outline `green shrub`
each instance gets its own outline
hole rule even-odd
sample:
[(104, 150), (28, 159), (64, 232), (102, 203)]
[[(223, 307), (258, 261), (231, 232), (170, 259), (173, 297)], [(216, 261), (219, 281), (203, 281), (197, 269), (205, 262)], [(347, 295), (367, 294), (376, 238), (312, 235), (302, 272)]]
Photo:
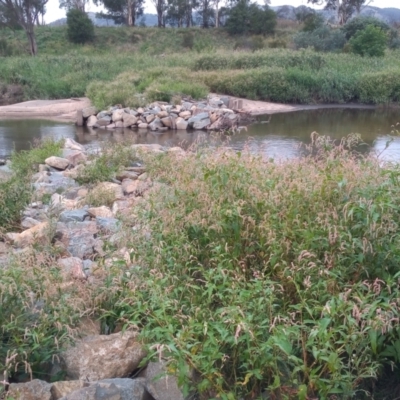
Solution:
[(248, 37), (243, 37), (237, 41), (236, 42), (234, 46), (234, 50), (240, 49), (252, 51), (252, 52), (263, 49), (265, 47), (264, 42), (264, 38), (261, 36), (252, 36)]
[(351, 46), (353, 52), (362, 56), (380, 57), (384, 57), (387, 40), (387, 36), (385, 32), (380, 28), (372, 25), (368, 25), (364, 30), (359, 31), (351, 38), (349, 42)]
[(182, 33), (182, 47), (187, 48), (191, 50), (193, 48), (194, 42), (194, 36), (192, 32), (186, 31)]
[(94, 27), (93, 23), (87, 15), (86, 13), (81, 11), (77, 9), (70, 9), (67, 14), (67, 28), (68, 26), (67, 34), (68, 38), (72, 43), (76, 43), (81, 44), (93, 41), (94, 37)]
[(325, 23), (325, 21), (324, 17), (320, 14), (314, 13), (310, 13), (304, 18), (302, 31), (307, 32), (311, 32), (322, 27)]
[(13, 51), (12, 47), (8, 41), (6, 39), (0, 38), (0, 57), (5, 57), (13, 55)]
[(293, 41), (296, 49), (312, 47), (317, 51), (340, 51), (343, 47), (346, 41), (344, 34), (340, 31), (331, 29), (327, 26), (322, 26), (312, 31), (300, 32), (293, 37)]
[(390, 26), (385, 22), (379, 19), (373, 17), (369, 17), (359, 16), (360, 17), (353, 18), (342, 27), (342, 31), (343, 31), (345, 35), (347, 40), (349, 40), (353, 37), (359, 32), (364, 30), (367, 26), (372, 25), (372, 26), (380, 28), (382, 31), (387, 32), (390, 30)]

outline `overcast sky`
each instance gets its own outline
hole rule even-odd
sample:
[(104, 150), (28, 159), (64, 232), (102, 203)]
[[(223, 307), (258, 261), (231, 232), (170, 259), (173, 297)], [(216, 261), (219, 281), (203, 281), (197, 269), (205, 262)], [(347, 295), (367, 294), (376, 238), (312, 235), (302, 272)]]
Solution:
[[(45, 18), (45, 22), (48, 23), (57, 20), (57, 19), (65, 17), (65, 11), (60, 9), (59, 8), (59, 0), (49, 0), (46, 7), (47, 11)], [(307, 0), (271, 0), (271, 6), (288, 5), (298, 6), (301, 5), (307, 5)], [(393, 7), (400, 8), (400, 0), (376, 0), (370, 5), (376, 6), (381, 8), (388, 7)], [(146, 13), (156, 13), (155, 9), (149, 0), (147, 0), (145, 10)], [(94, 3), (89, 3), (85, 11), (97, 12), (99, 9), (92, 4)]]

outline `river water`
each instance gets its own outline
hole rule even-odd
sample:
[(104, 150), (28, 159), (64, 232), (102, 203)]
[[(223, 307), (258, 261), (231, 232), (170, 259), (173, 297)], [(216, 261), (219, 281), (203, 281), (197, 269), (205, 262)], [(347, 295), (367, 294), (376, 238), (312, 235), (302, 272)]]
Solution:
[[(288, 159), (302, 155), (301, 143), (306, 144), (310, 142), (310, 134), (315, 131), (322, 135), (327, 135), (338, 140), (351, 133), (360, 133), (366, 145), (363, 150), (379, 154), (382, 159), (396, 162), (400, 161), (400, 138), (391, 133), (396, 129), (396, 124), (400, 122), (400, 111), (393, 109), (321, 109), (277, 114), (260, 117), (258, 121), (239, 133), (229, 137), (226, 145), (236, 150), (241, 150), (246, 146), (252, 151), (261, 153), (267, 157), (277, 159)], [(203, 132), (190, 132), (172, 131), (164, 133), (153, 133), (146, 130), (133, 131), (129, 129), (109, 131), (76, 127), (72, 124), (41, 120), (0, 120), (0, 158), (8, 157), (13, 150), (19, 151), (29, 149), (33, 143), (38, 140), (48, 138), (60, 139), (69, 137), (89, 147), (97, 147), (107, 140), (116, 141), (128, 140), (134, 143), (157, 143), (167, 146), (181, 146), (186, 148), (195, 142), (209, 136)], [(384, 151), (386, 144), (392, 137), (391, 145)], [(400, 124), (397, 128), (400, 132)]]

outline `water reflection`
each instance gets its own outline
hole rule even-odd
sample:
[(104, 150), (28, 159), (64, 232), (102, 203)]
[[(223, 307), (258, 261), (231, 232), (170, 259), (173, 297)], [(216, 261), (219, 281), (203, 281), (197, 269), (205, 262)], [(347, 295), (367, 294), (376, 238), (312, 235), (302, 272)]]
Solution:
[[(300, 144), (310, 142), (310, 134), (315, 131), (322, 135), (328, 135), (334, 139), (340, 140), (344, 136), (350, 133), (360, 133), (364, 141), (369, 145), (368, 150), (378, 154), (385, 149), (393, 125), (400, 121), (400, 112), (396, 110), (327, 109), (323, 110), (311, 110), (272, 115), (268, 123), (262, 123), (269, 118), (263, 118), (243, 131), (228, 138), (229, 146), (237, 150), (242, 150), (245, 146), (254, 152), (259, 152), (267, 157), (277, 159), (288, 159), (300, 156), (303, 151)], [(112, 131), (86, 128), (78, 128), (73, 125), (51, 121), (35, 120), (20, 120), (0, 121), (0, 157), (8, 156), (14, 148), (17, 151), (29, 149), (34, 140), (50, 137), (57, 139), (70, 137), (89, 147), (99, 147), (102, 142), (109, 141), (117, 142), (127, 140), (133, 143), (158, 143), (165, 146), (180, 146), (187, 148), (193, 143), (209, 136), (202, 131), (186, 132), (171, 132), (155, 133), (144, 130), (133, 131), (129, 129), (120, 129)], [(400, 138), (395, 137), (389, 147), (381, 156), (384, 160), (400, 161)]]

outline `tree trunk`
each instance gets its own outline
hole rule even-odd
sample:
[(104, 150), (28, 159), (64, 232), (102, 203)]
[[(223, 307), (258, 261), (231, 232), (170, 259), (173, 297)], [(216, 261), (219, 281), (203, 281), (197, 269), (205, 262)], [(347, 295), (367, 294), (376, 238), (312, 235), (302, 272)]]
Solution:
[(128, 26), (133, 26), (133, 9), (132, 11), (133, 6), (133, 2), (132, 0), (128, 0), (127, 3), (127, 14), (128, 12), (127, 18), (127, 22)]
[(34, 34), (33, 29), (26, 29), (26, 32), (29, 44), (30, 50), (30, 52), (32, 56), (36, 56), (37, 52), (37, 46), (36, 39)]

